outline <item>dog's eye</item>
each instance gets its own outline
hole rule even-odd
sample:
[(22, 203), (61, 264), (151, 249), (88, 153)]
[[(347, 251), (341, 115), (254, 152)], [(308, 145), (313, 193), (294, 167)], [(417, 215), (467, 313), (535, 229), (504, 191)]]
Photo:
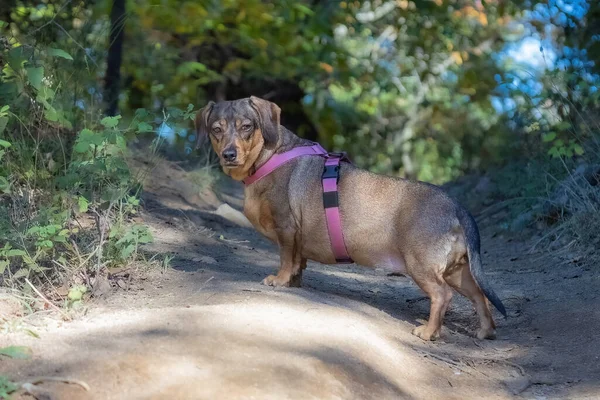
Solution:
[(248, 124), (242, 126), (242, 130), (246, 132), (250, 131), (252, 127), (252, 125)]
[(222, 131), (220, 127), (214, 127), (213, 126), (212, 131), (214, 134), (218, 134), (222, 132), (220, 131)]

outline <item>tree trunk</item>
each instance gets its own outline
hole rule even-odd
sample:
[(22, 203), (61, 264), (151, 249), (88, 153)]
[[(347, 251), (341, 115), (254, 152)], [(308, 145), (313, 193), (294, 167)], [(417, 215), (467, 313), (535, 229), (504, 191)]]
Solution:
[(122, 51), (124, 39), (125, 5), (125, 0), (113, 0), (110, 17), (111, 21), (111, 28), (109, 38), (109, 45), (107, 63), (107, 67), (105, 79), (105, 89), (106, 115), (113, 116), (117, 114), (118, 110), (118, 101), (120, 90), (120, 72), (122, 61)]

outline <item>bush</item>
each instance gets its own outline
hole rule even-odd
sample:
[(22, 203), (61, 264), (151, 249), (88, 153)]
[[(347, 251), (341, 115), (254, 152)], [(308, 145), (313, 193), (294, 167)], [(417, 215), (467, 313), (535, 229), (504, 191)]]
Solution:
[(149, 133), (154, 137), (155, 129), (167, 123), (189, 123), (194, 113), (192, 104), (185, 110), (171, 108), (157, 115), (140, 108), (126, 121), (120, 116), (102, 117), (95, 102), (69, 98), (69, 94), (82, 92), (72, 89), (76, 84), (94, 88), (96, 84), (92, 79), (85, 81), (61, 81), (59, 70), (73, 60), (69, 53), (61, 49), (20, 43), (14, 40), (0, 49), (0, 284), (12, 286), (28, 291), (32, 289), (29, 283), (48, 284), (70, 288), (67, 304), (73, 305), (87, 292), (95, 277), (106, 274), (109, 268), (129, 263), (140, 258), (140, 246), (152, 241), (152, 236), (145, 225), (133, 223), (132, 217), (139, 211), (141, 186), (127, 164), (129, 153), (128, 146), (140, 136)]

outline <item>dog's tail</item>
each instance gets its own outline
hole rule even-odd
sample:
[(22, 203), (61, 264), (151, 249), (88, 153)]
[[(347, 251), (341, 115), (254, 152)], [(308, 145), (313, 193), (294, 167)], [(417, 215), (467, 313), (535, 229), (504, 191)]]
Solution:
[(503, 304), (485, 278), (480, 254), (480, 234), (476, 222), (471, 214), (463, 208), (459, 206), (457, 215), (464, 232), (470, 268), (471, 273), (474, 279), (485, 295), (504, 317), (507, 317), (506, 309)]

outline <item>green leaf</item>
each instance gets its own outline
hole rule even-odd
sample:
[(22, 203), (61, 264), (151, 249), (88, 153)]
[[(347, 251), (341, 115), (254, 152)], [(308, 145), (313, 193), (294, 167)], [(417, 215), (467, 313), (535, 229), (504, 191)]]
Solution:
[(0, 275), (2, 275), (5, 271), (8, 266), (9, 266), (9, 262), (6, 260), (0, 260)]
[(18, 97), (18, 93), (21, 89), (20, 90), (21, 83), (17, 84), (16, 82), (8, 82), (4, 81), (0, 86), (0, 98), (5, 98), (9, 99)]
[(34, 272), (40, 273), (45, 271), (49, 270), (49, 268), (45, 268), (40, 266), (36, 264), (34, 264), (30, 266), (31, 270)]
[(91, 141), (95, 134), (94, 133), (92, 130), (85, 128), (79, 133), (79, 140), (82, 140)]
[(88, 211), (89, 202), (88, 201), (85, 197), (80, 196), (78, 199), (78, 208), (80, 213), (84, 213)]
[(29, 269), (27, 268), (21, 268), (11, 277), (14, 279), (19, 279), (25, 277), (27, 277), (29, 274)]
[(29, 359), (31, 356), (31, 349), (25, 346), (10, 346), (8, 347), (0, 348), (0, 355), (15, 359)]
[(189, 76), (195, 73), (200, 73), (207, 72), (208, 68), (204, 64), (197, 62), (185, 62), (180, 64), (177, 68), (176, 72), (178, 75)]
[(10, 183), (5, 177), (1, 176), (0, 177), (0, 191), (1, 191), (6, 194), (10, 193), (10, 187), (11, 187)]
[(78, 142), (74, 147), (75, 152), (80, 153), (84, 153), (88, 151), (90, 146), (89, 143), (82, 142)]
[(178, 119), (182, 117), (183, 115), (183, 111), (180, 109), (176, 107), (167, 107), (167, 113), (173, 118)]
[(72, 56), (68, 53), (62, 49), (50, 48), (48, 50), (48, 54), (49, 56), (60, 57), (69, 60), (73, 60)]
[(117, 126), (121, 117), (119, 114), (118, 116), (106, 117), (103, 118), (100, 122), (104, 127), (109, 128), (113, 128)]
[(47, 121), (54, 122), (58, 122), (60, 118), (60, 116), (58, 112), (54, 107), (50, 106), (44, 111), (44, 116)]
[(30, 67), (26, 69), (29, 83), (36, 89), (38, 90), (40, 89), (42, 85), (42, 81), (44, 73), (44, 67), (40, 66), (41, 67)]
[(550, 132), (544, 135), (543, 135), (542, 139), (544, 143), (550, 142), (554, 140), (556, 137), (556, 133), (554, 132)]
[(8, 58), (8, 63), (11, 68), (15, 71), (20, 71), (24, 62), (27, 60), (26, 54), (26, 50), (24, 46), (20, 46), (13, 48), (9, 51)]
[(53, 238), (53, 240), (54, 242), (59, 243), (65, 243), (67, 238), (65, 236), (61, 236), (60, 234)]
[(156, 84), (151, 86), (151, 92), (154, 93), (158, 93), (164, 89), (164, 84)]
[(18, 249), (12, 249), (7, 251), (6, 256), (8, 257), (23, 256), (27, 254), (25, 251)]
[(548, 153), (551, 157), (556, 158), (560, 156), (558, 149), (555, 146), (548, 151)]
[(135, 117), (137, 118), (141, 118), (141, 119), (145, 118), (149, 116), (149, 114), (147, 110), (143, 108), (138, 108), (140, 109), (136, 109), (135, 113)]
[(44, 106), (49, 107), (49, 104), (46, 104), (49, 101), (53, 100), (56, 95), (56, 92), (52, 89), (46, 86), (44, 86), (39, 92), (38, 90), (37, 97), (38, 101), (45, 102), (46, 102)]
[(138, 133), (151, 132), (153, 131), (153, 129), (151, 125), (145, 122), (139, 122), (137, 126), (137, 131)]
[(314, 11), (306, 6), (298, 3), (295, 3), (294, 6), (297, 10), (306, 15), (312, 16), (313, 14), (314, 16)]
[[(24, 255), (26, 256), (23, 256), (23, 261), (29, 266), (34, 266), (36, 265), (35, 261), (28, 255)], [(28, 274), (28, 271), (27, 272)]]
[(4, 105), (4, 106), (0, 108), (0, 113), (5, 113), (10, 109), (10, 105)]
[[(1, 135), (4, 131), (8, 123), (9, 118), (5, 116), (1, 116), (3, 117), (0, 117), (0, 133)], [(3, 146), (2, 142), (3, 143), (7, 143), (10, 147), (10, 143), (3, 140), (0, 140), (0, 145)], [(7, 147), (9, 146), (5, 146), (3, 147)]]
[(582, 146), (578, 144), (574, 144), (573, 149), (575, 153), (576, 154), (580, 156), (584, 154), (584, 150)]
[(74, 301), (78, 301), (82, 299), (83, 298), (83, 294), (87, 292), (87, 287), (82, 285), (74, 285), (69, 291), (68, 296), (67, 296), (69, 300)]
[(7, 141), (0, 139), (0, 147), (2, 147), (6, 148), (11, 147), (11, 143)]
[(135, 245), (133, 244), (129, 244), (129, 245), (122, 249), (121, 252), (121, 256), (123, 259), (127, 259), (133, 252), (135, 249)]
[(573, 155), (573, 150), (571, 148), (568, 148), (564, 149), (564, 154), (568, 157), (572, 157)]
[(0, 375), (0, 398), (9, 399), (9, 395), (14, 392), (18, 390), (20, 386), (9, 380), (6, 376)]

